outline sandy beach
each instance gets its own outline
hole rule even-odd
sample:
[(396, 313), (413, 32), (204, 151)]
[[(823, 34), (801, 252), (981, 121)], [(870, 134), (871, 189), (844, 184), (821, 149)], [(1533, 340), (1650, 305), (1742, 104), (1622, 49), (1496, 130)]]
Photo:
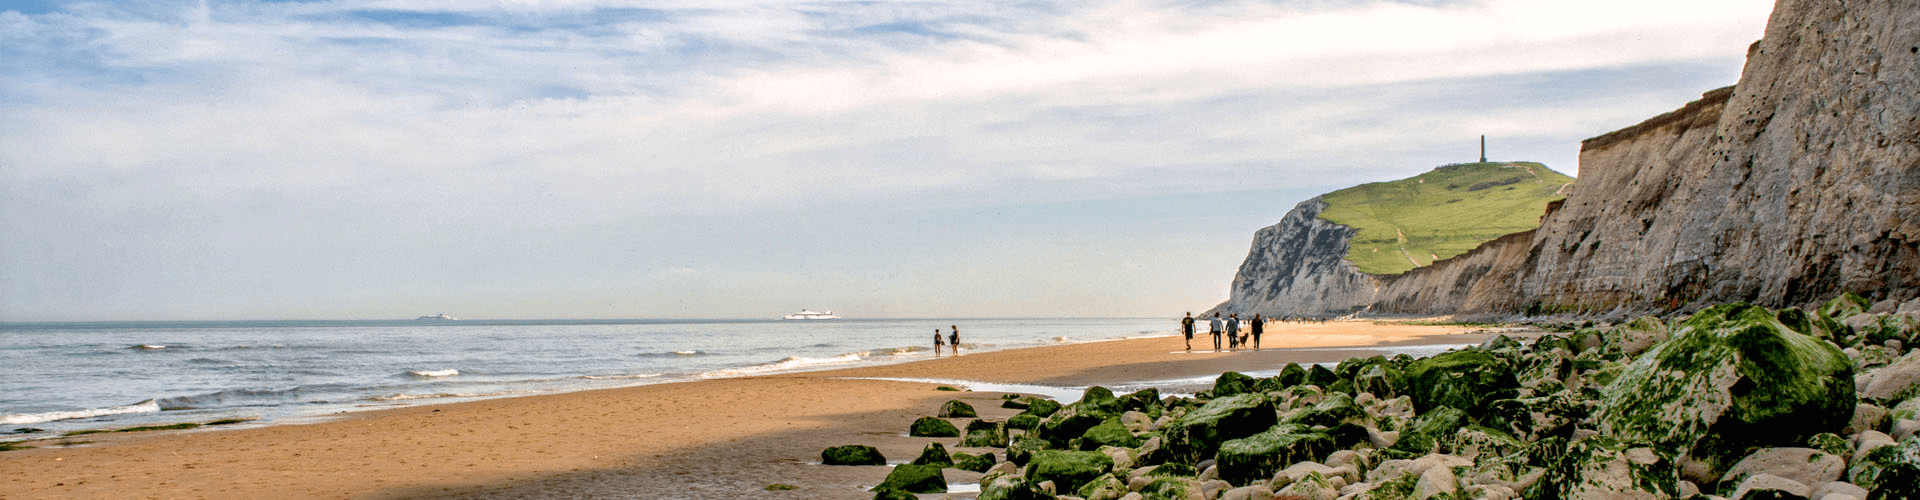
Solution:
[[(1108, 385), (1214, 375), (1226, 370), (1271, 370), (1290, 362), (1327, 362), (1375, 352), (1328, 348), (1415, 344), (1461, 344), (1482, 341), (1489, 333), (1476, 328), (1349, 321), (1274, 325), (1261, 351), (1213, 352), (1205, 332), (1196, 337), (1192, 354), (1184, 351), (1180, 337), (1100, 342), (980, 353), (916, 362), (838, 370), (665, 384), (353, 413), (319, 423), (224, 429), (86, 435), (22, 443), (38, 448), (0, 452), (0, 499), (85, 498), (792, 498), (866, 499), (888, 468), (818, 466), (822, 448), (856, 443), (876, 446), (894, 463), (912, 460), (928, 442), (940, 442), (951, 451), (988, 451), (956, 448), (957, 438), (911, 438), (904, 435), (912, 419), (934, 414), (947, 399), (967, 400), (986, 418), (1007, 418), (1015, 411), (999, 408), (1001, 392), (941, 392), (938, 383), (877, 380), (873, 378), (922, 379), (1061, 386)], [(977, 482), (978, 474), (949, 469), (946, 477), (953, 485)], [(793, 490), (769, 491), (773, 484), (793, 485)]]

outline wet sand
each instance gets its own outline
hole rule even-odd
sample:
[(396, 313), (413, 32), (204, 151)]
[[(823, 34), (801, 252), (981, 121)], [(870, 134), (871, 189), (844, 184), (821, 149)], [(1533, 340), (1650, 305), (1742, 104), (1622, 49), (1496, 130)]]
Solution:
[[(818, 466), (820, 450), (830, 446), (868, 443), (897, 463), (912, 460), (928, 442), (940, 442), (951, 451), (993, 451), (956, 448), (957, 438), (911, 438), (904, 435), (913, 419), (934, 414), (949, 398), (970, 402), (986, 418), (1004, 419), (1016, 412), (999, 408), (1000, 392), (941, 392), (939, 383), (875, 380), (871, 378), (927, 379), (1063, 386), (1106, 385), (1218, 375), (1222, 371), (1273, 370), (1288, 362), (1328, 362), (1377, 352), (1326, 347), (1477, 343), (1488, 334), (1468, 327), (1403, 325), (1352, 321), (1274, 325), (1262, 351), (1211, 352), (1211, 339), (1202, 331), (1189, 354), (1178, 337), (1128, 340), (976, 353), (925, 361), (827, 371), (690, 382), (404, 408), (352, 414), (320, 423), (229, 429), (91, 435), (23, 443), (40, 448), (0, 453), (0, 499), (83, 498), (778, 498), (867, 499), (888, 468)], [(978, 474), (949, 469), (946, 478), (955, 485), (976, 482)], [(772, 484), (794, 485), (791, 491), (768, 491)]]

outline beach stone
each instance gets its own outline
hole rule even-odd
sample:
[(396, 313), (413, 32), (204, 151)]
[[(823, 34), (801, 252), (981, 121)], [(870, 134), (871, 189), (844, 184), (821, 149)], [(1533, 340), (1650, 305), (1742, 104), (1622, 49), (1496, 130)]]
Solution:
[(1405, 375), (1398, 369), (1389, 364), (1372, 364), (1360, 370), (1353, 378), (1354, 390), (1366, 394), (1370, 394), (1379, 397), (1392, 397), (1400, 395), (1406, 391), (1406, 382)]
[(983, 478), (981, 492), (975, 500), (1056, 500), (1055, 496), (1043, 491), (1024, 477), (1016, 474), (1005, 475)]
[(931, 465), (941, 467), (952, 467), (954, 462), (942, 444), (935, 442), (927, 445), (919, 456), (910, 463), (914, 465)]
[(1025, 467), (1027, 479), (1031, 482), (1051, 481), (1058, 487), (1058, 491), (1075, 491), (1082, 485), (1108, 472), (1112, 467), (1112, 460), (1104, 454), (1086, 451), (1043, 450), (1037, 451)]
[(1423, 413), (1432, 411), (1437, 408), (1448, 407), (1477, 413), (1487, 402), (1515, 397), (1519, 384), (1512, 367), (1506, 360), (1480, 350), (1460, 350), (1440, 354), (1414, 362), (1405, 369), (1406, 383), (1416, 411)]
[(1826, 499), (1834, 495), (1839, 495), (1861, 500), (1869, 497), (1869, 492), (1865, 489), (1853, 484), (1842, 481), (1836, 481), (1823, 484), (1814, 488), (1813, 492), (1809, 498), (1816, 499)]
[(875, 447), (864, 445), (850, 445), (826, 448), (821, 456), (823, 465), (886, 465), (886, 459)]
[(1877, 441), (1861, 444), (1862, 452), (1853, 463), (1848, 473), (1848, 481), (1870, 491), (1872, 498), (1920, 498), (1920, 438), (1911, 438), (1894, 444), (1881, 444)]
[(1065, 406), (1060, 403), (1052, 400), (1041, 398), (1028, 398), (1028, 408), (1021, 413), (1031, 415), (1043, 419), (1051, 416)]
[(1137, 491), (1131, 492), (1126, 495), (1121, 497), (1120, 500), (1147, 500), (1146, 497)]
[(1219, 496), (1219, 500), (1269, 500), (1273, 497), (1274, 492), (1264, 485), (1251, 485), (1231, 489), (1224, 492)]
[(997, 465), (997, 461), (993, 453), (987, 453), (976, 455), (964, 452), (954, 452), (951, 457), (953, 463), (952, 468), (974, 472), (985, 473)]
[(874, 492), (889, 488), (912, 493), (943, 493), (947, 491), (947, 484), (942, 473), (941, 466), (904, 464), (895, 467), (882, 483), (874, 488)]
[(1852, 364), (1833, 344), (1788, 330), (1765, 308), (1736, 303), (1709, 307), (1678, 325), (1672, 338), (1637, 358), (1603, 394), (1593, 416), (1601, 433), (1622, 442), (1651, 442), (1667, 456), (1685, 455), (1699, 460), (1713, 477), (1754, 448), (1799, 444), (1815, 433), (1841, 431), (1857, 402), (1854, 392)]
[(1809, 498), (1812, 488), (1801, 482), (1778, 476), (1762, 473), (1744, 479), (1735, 490), (1731, 498), (1737, 500), (1750, 499)]
[(892, 487), (877, 487), (870, 491), (874, 492), (873, 500), (918, 500), (918, 496), (911, 492)]
[(1884, 427), (1889, 416), (1889, 411), (1879, 406), (1863, 402), (1856, 405), (1848, 424), (1842, 432), (1852, 434), (1868, 430), (1878, 430)]
[(1835, 456), (1846, 458), (1853, 456), (1853, 446), (1848, 440), (1833, 433), (1822, 433), (1809, 438), (1807, 446)]
[(1008, 419), (1006, 423), (1007, 428), (1012, 429), (1017, 429), (1029, 431), (1036, 429), (1044, 419), (1033, 414), (1029, 413), (1020, 413)]
[(1615, 338), (1622, 353), (1629, 357), (1636, 357), (1668, 338), (1669, 330), (1666, 324), (1659, 319), (1651, 316), (1642, 316), (1613, 328), (1610, 332)]
[(1903, 419), (1894, 422), (1890, 427), (1890, 436), (1897, 440), (1904, 440), (1915, 433), (1916, 431), (1920, 431), (1920, 421)]
[(1120, 421), (1128, 430), (1138, 433), (1148, 432), (1154, 429), (1153, 421), (1151, 417), (1144, 413), (1139, 411), (1126, 411), (1121, 414)]
[(1009, 436), (1006, 423), (1000, 422), (995, 422), (982, 419), (976, 419), (968, 424), (963, 439), (958, 446), (965, 447), (987, 447), (1004, 448), (1009, 445)]
[(1222, 443), (1217, 454), (1221, 478), (1234, 484), (1248, 484), (1253, 481), (1266, 478), (1289, 465), (1297, 462), (1318, 460), (1336, 449), (1334, 439), (1326, 434), (1313, 431), (1310, 427), (1296, 424), (1282, 424), (1273, 427), (1259, 434)]
[(1278, 423), (1273, 403), (1262, 394), (1240, 394), (1234, 396), (1214, 399), (1197, 409), (1169, 423), (1164, 430), (1165, 441), (1163, 445), (1171, 460), (1192, 463), (1211, 457), (1225, 441), (1242, 438), (1265, 431)]
[(1920, 349), (1908, 353), (1889, 364), (1874, 371), (1872, 377), (1867, 386), (1859, 396), (1878, 399), (1893, 399), (1897, 396), (1912, 396), (1913, 388), (1920, 383)]
[[(1722, 483), (1723, 487), (1738, 486), (1751, 477), (1764, 474), (1788, 479), (1804, 485), (1816, 485), (1839, 480), (1847, 470), (1846, 459), (1811, 448), (1769, 448), (1756, 451), (1733, 465), (1726, 473)], [(1803, 497), (1808, 492), (1802, 492)]]
[(1308, 500), (1334, 500), (1338, 498), (1340, 488), (1332, 481), (1318, 473), (1310, 472), (1275, 493), (1276, 497), (1289, 497)]
[(1501, 431), (1477, 425), (1470, 425), (1460, 429), (1444, 440), (1440, 447), (1452, 454), (1470, 458), (1485, 456), (1505, 456), (1521, 450), (1524, 446), (1520, 441)]
[(957, 437), (961, 435), (959, 429), (946, 420), (936, 417), (922, 417), (913, 422), (908, 436), (915, 437)]
[(1071, 448), (1084, 451), (1096, 450), (1104, 446), (1130, 448), (1139, 446), (1142, 442), (1116, 418), (1110, 418), (1089, 429), (1078, 438), (1072, 441)]
[(1569, 443), (1536, 487), (1547, 488), (1558, 493), (1559, 498), (1601, 499), (1612, 500), (1663, 499), (1674, 497), (1678, 493), (1679, 471), (1671, 459), (1655, 449), (1635, 444), (1621, 443), (1604, 436), (1597, 436), (1587, 440)]
[(1446, 495), (1450, 496), (1459, 491), (1459, 482), (1451, 467), (1432, 467), (1423, 472), (1415, 484), (1413, 498), (1419, 500), (1423, 500), (1437, 496)]
[(1269, 390), (1278, 390), (1302, 384), (1306, 381), (1307, 370), (1297, 363), (1289, 363), (1272, 379), (1277, 387)]
[(1145, 500), (1205, 500), (1200, 483), (1190, 478), (1162, 477), (1150, 482), (1138, 492)]
[(1077, 496), (1086, 500), (1117, 500), (1131, 492), (1126, 483), (1118, 478), (1110, 474), (1106, 474), (1086, 483), (1076, 491)]
[(973, 407), (969, 404), (965, 402), (957, 400), (950, 400), (942, 406), (938, 416), (944, 418), (976, 418), (978, 415)]
[(1161, 401), (1161, 396), (1158, 389), (1152, 387), (1136, 391), (1120, 397), (1118, 403), (1122, 412), (1137, 412), (1149, 415), (1158, 413), (1165, 408)]
[(1233, 488), (1233, 485), (1225, 481), (1217, 479), (1202, 480), (1201, 485), (1202, 498), (1216, 499), (1221, 493), (1229, 489)]
[(1317, 403), (1294, 414), (1286, 419), (1286, 423), (1308, 426), (1320, 426), (1331, 427), (1350, 422), (1365, 424), (1370, 423), (1367, 414), (1359, 405), (1355, 404), (1352, 397), (1343, 393), (1332, 393)]
[(1007, 461), (1023, 466), (1028, 463), (1033, 454), (1041, 450), (1050, 449), (1047, 441), (1031, 435), (1024, 434), (1012, 439), (1007, 449)]

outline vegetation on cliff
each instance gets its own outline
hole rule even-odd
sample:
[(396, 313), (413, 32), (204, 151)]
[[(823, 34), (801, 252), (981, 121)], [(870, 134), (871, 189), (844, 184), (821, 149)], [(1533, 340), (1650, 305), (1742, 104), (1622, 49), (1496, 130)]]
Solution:
[(1395, 274), (1468, 252), (1480, 244), (1505, 235), (1538, 228), (1547, 203), (1565, 198), (1564, 187), (1574, 179), (1534, 162), (1494, 162), (1447, 165), (1408, 179), (1359, 185), (1327, 194), (1320, 198), (1329, 206), (1318, 215), (1321, 219), (1353, 228), (1356, 232), (1345, 258), (1367, 274)]

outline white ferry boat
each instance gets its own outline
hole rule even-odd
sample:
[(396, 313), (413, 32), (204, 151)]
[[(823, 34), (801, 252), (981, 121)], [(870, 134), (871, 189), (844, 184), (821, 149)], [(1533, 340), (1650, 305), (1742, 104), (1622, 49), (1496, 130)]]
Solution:
[(453, 317), (448, 316), (443, 313), (434, 315), (417, 317), (417, 320), (436, 320), (453, 321), (458, 319)]
[(819, 320), (837, 319), (841, 318), (830, 311), (814, 311), (803, 309), (799, 312), (783, 316), (787, 320)]

